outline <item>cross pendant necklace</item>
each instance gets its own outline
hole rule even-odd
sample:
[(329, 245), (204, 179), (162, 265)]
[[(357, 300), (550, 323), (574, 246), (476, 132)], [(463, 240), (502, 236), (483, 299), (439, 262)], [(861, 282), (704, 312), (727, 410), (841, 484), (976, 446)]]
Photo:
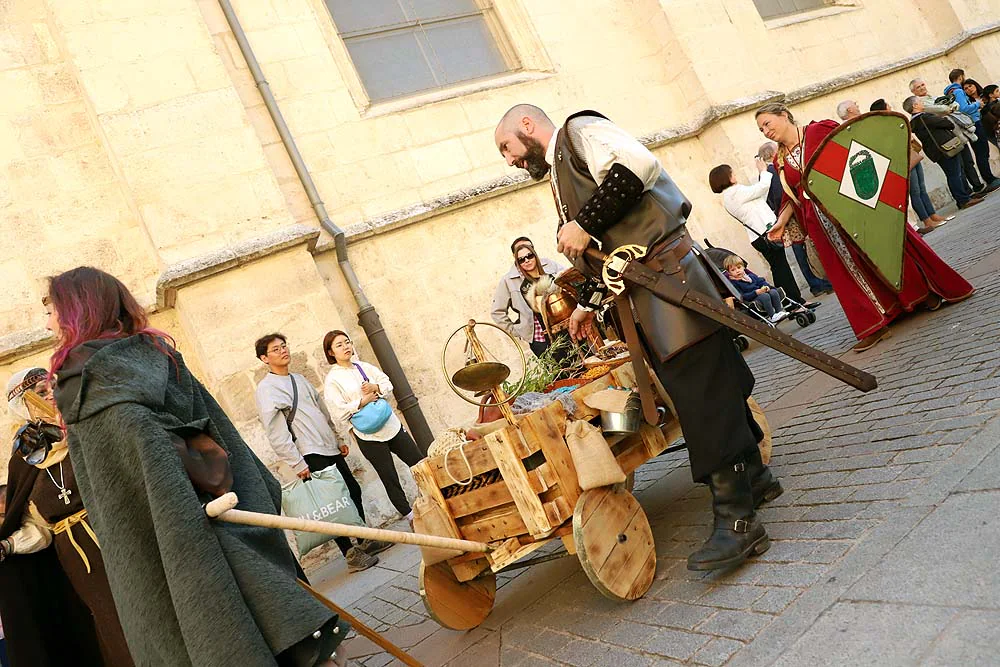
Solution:
[(59, 463), (60, 475), (60, 482), (57, 483), (49, 468), (45, 469), (52, 482), (60, 491), (57, 497), (66, 505), (70, 505), (71, 502), (70, 497), (73, 493), (73, 491), (65, 486), (64, 473), (62, 462)]

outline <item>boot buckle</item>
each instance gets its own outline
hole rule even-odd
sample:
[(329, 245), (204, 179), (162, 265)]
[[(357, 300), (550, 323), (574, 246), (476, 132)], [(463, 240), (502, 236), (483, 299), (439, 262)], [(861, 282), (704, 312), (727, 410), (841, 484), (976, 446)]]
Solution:
[(745, 469), (745, 464), (742, 462), (738, 462), (740, 463), (735, 464), (733, 468), (735, 472), (743, 472)]
[(738, 533), (744, 533), (748, 532), (750, 526), (749, 521), (743, 519), (739, 519), (734, 522), (734, 526), (733, 530)]

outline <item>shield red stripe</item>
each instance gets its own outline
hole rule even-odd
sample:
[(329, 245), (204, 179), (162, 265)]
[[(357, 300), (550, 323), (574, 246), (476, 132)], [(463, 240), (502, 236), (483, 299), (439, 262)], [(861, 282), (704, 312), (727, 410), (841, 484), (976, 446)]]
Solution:
[(905, 211), (908, 193), (908, 183), (907, 179), (890, 170), (886, 172), (885, 182), (879, 197), (879, 201), (887, 205), (900, 210)]
[(839, 183), (844, 173), (848, 157), (848, 149), (845, 147), (833, 141), (828, 141), (822, 151), (816, 159), (813, 169)]
[[(815, 161), (813, 169), (839, 183), (843, 176), (849, 153), (847, 148), (833, 141), (829, 141)], [(908, 192), (908, 183), (906, 178), (890, 170), (886, 173), (884, 185), (880, 194), (879, 201), (898, 210), (904, 210), (906, 205)]]

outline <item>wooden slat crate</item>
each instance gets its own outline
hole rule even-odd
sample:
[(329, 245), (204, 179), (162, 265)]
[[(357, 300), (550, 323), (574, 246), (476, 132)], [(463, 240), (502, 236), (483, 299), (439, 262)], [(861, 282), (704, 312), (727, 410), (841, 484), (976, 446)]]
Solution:
[[(566, 533), (581, 491), (570, 451), (564, 439), (568, 417), (561, 403), (554, 402), (543, 408), (519, 417), (517, 426), (509, 425), (447, 454), (425, 459), (412, 469), (420, 492), (442, 507), (449, 520), (437, 528), (452, 537), (492, 543), (495, 549), (488, 558), (482, 554), (466, 554), (448, 560), (459, 581), (470, 581), (490, 566), (497, 570), (524, 556), (546, 540)], [(669, 443), (658, 429), (644, 426), (643, 432), (618, 442), (613, 450), (626, 472), (630, 472), (644, 461), (662, 451)], [(611, 386), (635, 386), (631, 364), (626, 363), (571, 393), (577, 405), (575, 419), (593, 419), (600, 414), (584, 403), (586, 396)]]
[[(556, 402), (520, 418), (519, 426), (507, 426), (479, 440), (462, 445), (468, 465), (459, 451), (426, 459), (412, 469), (421, 493), (443, 506), (451, 521), (446, 528), (454, 537), (505, 545), (492, 561), (497, 568), (510, 563), (510, 558), (537, 548), (538, 539), (547, 537), (570, 519), (580, 492), (569, 451), (564, 439), (567, 416), (561, 404)], [(460, 580), (477, 576), (484, 567), (485, 560), (466, 556), (449, 560)], [(457, 484), (456, 480), (464, 482), (472, 477), (472, 484)]]

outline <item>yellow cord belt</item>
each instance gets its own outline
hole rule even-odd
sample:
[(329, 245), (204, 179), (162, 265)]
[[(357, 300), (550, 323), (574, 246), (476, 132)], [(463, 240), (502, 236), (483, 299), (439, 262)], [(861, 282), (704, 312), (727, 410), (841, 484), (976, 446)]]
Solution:
[(90, 563), (84, 551), (74, 538), (72, 527), (79, 523), (97, 547), (101, 548), (96, 535), (86, 520), (87, 516), (87, 510), (82, 510), (56, 523), (52, 529), (54, 534), (67, 533), (70, 542), (82, 560), (86, 567), (88, 574), (91, 573), (91, 568)]

